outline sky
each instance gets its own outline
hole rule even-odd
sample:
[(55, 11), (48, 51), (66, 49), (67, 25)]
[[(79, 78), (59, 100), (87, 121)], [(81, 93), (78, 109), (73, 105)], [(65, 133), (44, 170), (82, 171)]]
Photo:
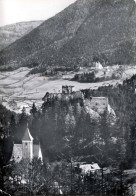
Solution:
[(77, 0), (0, 0), (0, 26), (2, 26), (15, 23), (18, 22), (30, 21), (41, 20), (45, 20), (53, 16), (64, 9), (65, 8), (76, 1)]

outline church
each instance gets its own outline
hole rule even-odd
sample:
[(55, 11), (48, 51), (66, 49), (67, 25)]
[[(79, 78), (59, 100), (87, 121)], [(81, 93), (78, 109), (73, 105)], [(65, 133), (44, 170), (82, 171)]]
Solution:
[(41, 150), (40, 143), (38, 144), (34, 144), (33, 139), (33, 138), (30, 133), (28, 126), (27, 127), (24, 134), (22, 139), (22, 143), (20, 144), (14, 143), (12, 154), (11, 160), (15, 159), (15, 162), (19, 162), (23, 159), (29, 159), (30, 161), (35, 157), (39, 159), (39, 157), (42, 161), (42, 154)]

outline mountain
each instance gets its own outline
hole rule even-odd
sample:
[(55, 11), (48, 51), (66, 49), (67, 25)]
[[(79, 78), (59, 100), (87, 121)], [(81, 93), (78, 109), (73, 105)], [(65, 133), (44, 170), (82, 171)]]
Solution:
[(135, 38), (136, 28), (136, 3), (132, 0), (78, 0), (60, 13), (46, 21), (29, 33), (12, 44), (0, 53), (0, 63), (1, 69), (9, 66), (13, 68), (21, 66), (32, 66), (36, 65), (49, 66), (59, 66), (90, 65), (94, 58), (109, 64), (128, 64), (136, 62), (136, 55), (135, 51), (136, 45)]
[(0, 51), (2, 50), (14, 42), (18, 39), (22, 37), (26, 34), (28, 33), (41, 24), (44, 21), (32, 21), (30, 22), (22, 22), (14, 24), (8, 25), (1, 27), (0, 28)]

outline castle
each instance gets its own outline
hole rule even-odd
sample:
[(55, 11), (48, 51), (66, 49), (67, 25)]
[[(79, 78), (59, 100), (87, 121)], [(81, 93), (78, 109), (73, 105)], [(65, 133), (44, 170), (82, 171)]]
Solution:
[(22, 139), (22, 144), (18, 144), (14, 143), (12, 154), (11, 160), (15, 160), (15, 162), (19, 162), (23, 159), (29, 159), (30, 161), (35, 157), (40, 158), (42, 161), (42, 154), (40, 144), (34, 144), (33, 139), (33, 138), (30, 133), (28, 126), (27, 127), (25, 131), (24, 135)]
[(79, 90), (80, 91), (73, 91), (73, 87), (75, 86), (62, 86), (62, 93), (51, 93), (47, 92), (43, 98), (42, 100), (45, 102), (53, 100), (69, 101), (72, 100), (83, 100), (85, 108), (88, 108), (94, 110), (94, 111), (100, 113), (98, 114), (102, 114), (106, 111), (110, 112), (109, 111), (109, 107), (108, 98), (106, 97), (90, 97), (90, 99), (85, 99), (84, 94), (83, 92)]
[(51, 93), (47, 92), (43, 98), (42, 100), (45, 102), (49, 100), (55, 100), (68, 101), (72, 100), (83, 99), (84, 97), (83, 93), (80, 91), (73, 91), (73, 87), (75, 86), (62, 86), (62, 93)]

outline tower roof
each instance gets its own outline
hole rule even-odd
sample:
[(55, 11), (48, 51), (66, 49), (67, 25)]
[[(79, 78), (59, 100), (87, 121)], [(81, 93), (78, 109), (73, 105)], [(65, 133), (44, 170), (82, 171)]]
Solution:
[(23, 140), (28, 141), (32, 141), (33, 139), (33, 138), (30, 133), (28, 126), (27, 127), (25, 131), (24, 135), (22, 139), (23, 142)]

